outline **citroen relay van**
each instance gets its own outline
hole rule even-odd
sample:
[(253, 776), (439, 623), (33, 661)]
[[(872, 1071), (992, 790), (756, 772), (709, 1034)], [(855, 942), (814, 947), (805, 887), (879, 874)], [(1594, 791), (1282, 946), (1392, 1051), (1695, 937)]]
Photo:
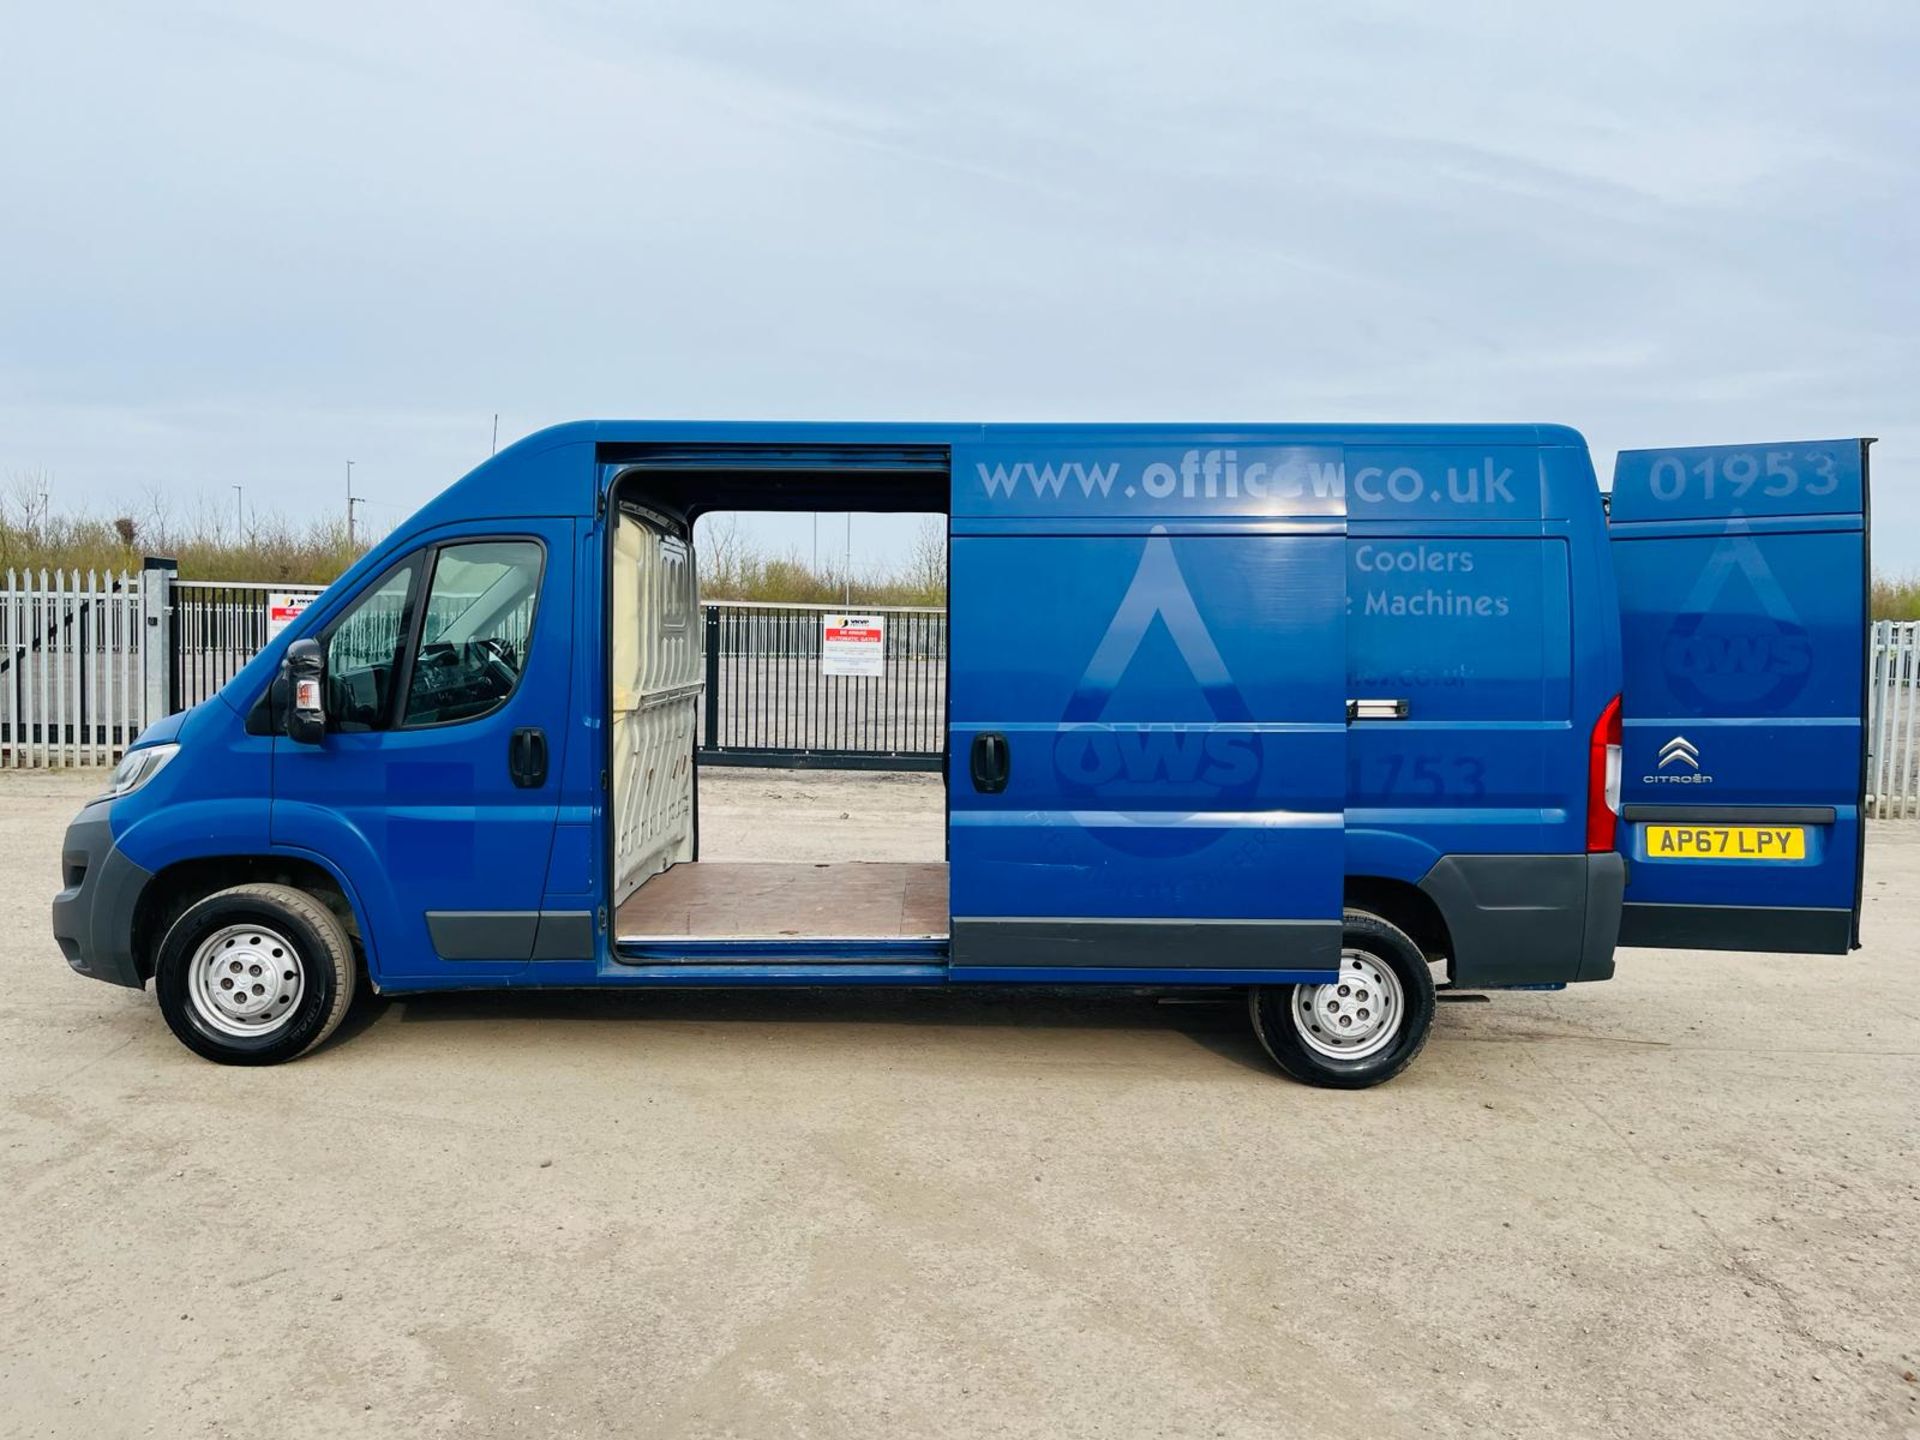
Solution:
[[(288, 1061), (329, 1036), (361, 984), (395, 995), (480, 987), (1071, 985), (1225, 990), (1244, 995), (1259, 1039), (1280, 1070), (1309, 1083), (1357, 1089), (1396, 1075), (1426, 1042), (1438, 985), (1479, 991), (1606, 980), (1619, 945), (1841, 953), (1857, 943), (1863, 830), (1867, 448), (1859, 439), (1625, 453), (1607, 510), (1581, 435), (1561, 427), (733, 424), (606, 421), (549, 428), (490, 459), (395, 529), (209, 701), (148, 728), (66, 835), (53, 932), (75, 972), (154, 992), (169, 1027), (198, 1055), (234, 1065)], [(945, 516), (950, 540), (945, 862), (743, 866), (700, 853), (696, 716), (705, 672), (693, 524), (703, 513), (748, 510), (920, 512)]]

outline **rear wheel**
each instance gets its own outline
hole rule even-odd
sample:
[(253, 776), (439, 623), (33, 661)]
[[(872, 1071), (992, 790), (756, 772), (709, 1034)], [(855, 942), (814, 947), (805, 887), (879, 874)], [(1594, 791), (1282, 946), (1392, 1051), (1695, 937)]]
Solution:
[(1358, 1089), (1378, 1084), (1401, 1072), (1423, 1048), (1431, 1027), (1435, 1003), (1431, 973), (1422, 952), (1402, 931), (1368, 911), (1345, 910), (1339, 980), (1327, 984), (1259, 986), (1250, 993), (1249, 1008), (1254, 1030), (1271, 1059), (1290, 1077), (1319, 1087)]
[(265, 1065), (292, 1059), (326, 1039), (344, 1017), (356, 985), (352, 945), (338, 919), (316, 898), (291, 886), (250, 883), (218, 892), (192, 905), (165, 934), (156, 962), (155, 989), (162, 1014), (178, 1039), (201, 1056), (226, 1064)]

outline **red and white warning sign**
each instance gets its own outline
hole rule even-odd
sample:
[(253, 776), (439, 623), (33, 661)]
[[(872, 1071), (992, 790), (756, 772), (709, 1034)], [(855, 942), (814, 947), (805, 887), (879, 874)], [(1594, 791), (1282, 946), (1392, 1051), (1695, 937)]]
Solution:
[(822, 618), (821, 673), (826, 676), (879, 677), (884, 676), (885, 620), (883, 616), (870, 614), (826, 613)]
[(285, 592), (269, 592), (267, 638), (271, 640), (276, 637), (295, 619), (301, 614), (314, 597), (308, 594), (297, 594)]

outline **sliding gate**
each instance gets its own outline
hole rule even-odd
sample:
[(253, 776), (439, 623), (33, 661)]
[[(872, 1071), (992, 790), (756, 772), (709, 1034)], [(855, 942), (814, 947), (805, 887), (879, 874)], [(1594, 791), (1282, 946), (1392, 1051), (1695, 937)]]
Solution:
[(702, 700), (699, 758), (703, 764), (901, 770), (941, 770), (946, 709), (947, 617), (945, 609), (895, 606), (870, 608), (722, 601), (704, 603), (705, 685)]

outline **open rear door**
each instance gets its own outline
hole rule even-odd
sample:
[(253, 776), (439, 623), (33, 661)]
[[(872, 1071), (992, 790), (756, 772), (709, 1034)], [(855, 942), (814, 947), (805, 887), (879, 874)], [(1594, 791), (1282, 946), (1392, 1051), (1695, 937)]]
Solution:
[(1622, 848), (1629, 863), (1622, 945), (1842, 954), (1857, 945), (1862, 865), (1869, 560), (1866, 439), (1621, 452), (1611, 499), (1611, 533), (1622, 620), (1623, 666)]

